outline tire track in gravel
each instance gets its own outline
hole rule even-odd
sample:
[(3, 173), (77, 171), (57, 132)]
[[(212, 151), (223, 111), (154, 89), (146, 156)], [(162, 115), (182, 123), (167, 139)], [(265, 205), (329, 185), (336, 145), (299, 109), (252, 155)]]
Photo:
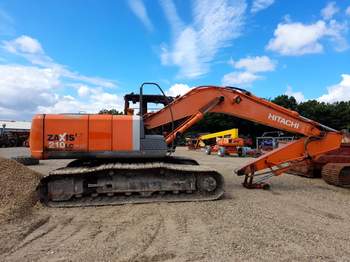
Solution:
[[(110, 208), (110, 207), (94, 209), (94, 214), (92, 217), (90, 209), (47, 209), (47, 212), (52, 212), (50, 222), (46, 225), (32, 232), (17, 249), (15, 252), (7, 257), (7, 261), (26, 261), (69, 260), (99, 261), (103, 260), (124, 261), (147, 261), (147, 257), (143, 255), (153, 244), (159, 233), (160, 228), (162, 228), (163, 221), (157, 205), (148, 204), (146, 205), (140, 205), (126, 206)], [(39, 233), (53, 225), (58, 227), (43, 235)], [(159, 259), (173, 256), (170, 254), (162, 254), (164, 255), (154, 257), (154, 259)], [(62, 225), (62, 220), (66, 221)]]
[(145, 216), (149, 215), (142, 206), (134, 207), (136, 206), (124, 206), (122, 207), (115, 207), (115, 209), (107, 208), (101, 208), (101, 214), (95, 219), (93, 224), (90, 224), (88, 229), (90, 232), (84, 240), (87, 246), (92, 248), (81, 247), (83, 248), (77, 248), (75, 257), (78, 261), (82, 257), (87, 257), (89, 261), (103, 260), (103, 257), (109, 258), (116, 257), (115, 261), (121, 257), (129, 257), (134, 254), (134, 250), (138, 248), (138, 239), (141, 234), (140, 229), (142, 229)]
[(140, 224), (144, 218), (144, 214), (143, 216), (144, 211), (138, 208), (133, 208), (131, 205), (130, 208), (128, 212), (121, 217), (119, 217), (119, 213), (117, 220), (113, 222), (117, 222), (112, 225), (111, 228), (108, 225), (108, 230), (104, 230), (108, 233), (106, 237), (105, 236), (105, 241), (108, 242), (114, 239), (120, 234), (131, 229), (132, 228), (136, 225)]
[(7, 225), (4, 229), (0, 231), (0, 240), (1, 242), (0, 255), (4, 255), (11, 253), (14, 248), (20, 244), (27, 236), (31, 234), (36, 230), (48, 223), (50, 216), (46, 216), (40, 217), (32, 216), (29, 221), (25, 222), (20, 220), (15, 223)]
[[(144, 205), (144, 209), (148, 211), (142, 213), (144, 220), (138, 225), (134, 223), (135, 232), (139, 232), (139, 239), (130, 238), (137, 242), (133, 246), (135, 250), (126, 254), (121, 258), (119, 252), (119, 258), (115, 260), (124, 262), (129, 261), (137, 261), (141, 262), (150, 261), (169, 261), (175, 258), (176, 256), (174, 252), (171, 252), (167, 246), (169, 242), (169, 231), (168, 229), (169, 225), (169, 221), (167, 216), (169, 212), (164, 210), (172, 209), (170, 204), (164, 203), (159, 204), (149, 205)], [(174, 227), (174, 230), (178, 230), (178, 227)]]
[[(210, 246), (214, 245), (214, 241), (210, 236), (210, 229), (207, 222), (200, 215), (201, 209), (198, 207), (199, 203), (188, 203), (186, 204), (180, 204), (162, 205), (159, 209), (160, 214), (163, 218), (163, 222), (159, 230), (157, 237), (148, 248), (143, 255), (138, 257), (138, 259), (143, 258), (152, 259), (163, 258), (164, 260), (169, 259), (173, 261), (197, 261), (210, 256), (207, 254), (211, 252)], [(140, 261), (136, 259), (135, 261)]]
[(27, 236), (28, 236), (41, 227), (48, 223), (50, 219), (50, 216), (45, 216), (47, 217), (41, 218), (37, 221), (34, 222), (23, 235), (21, 239), (22, 242)]
[(188, 233), (188, 219), (187, 211), (183, 210), (185, 209), (176, 204), (173, 204), (161, 209), (160, 212), (164, 220), (162, 228), (160, 230), (160, 235), (159, 240), (155, 242), (153, 247), (149, 251), (149, 256), (153, 256), (163, 252), (176, 253), (179, 257), (183, 251), (184, 253), (190, 244)]
[(140, 250), (134, 256), (129, 259), (131, 261), (139, 261), (146, 258), (146, 256), (144, 255), (148, 249), (152, 246), (155, 240), (159, 234), (161, 228), (164, 224), (164, 219), (159, 209), (157, 211), (156, 227), (155, 225), (154, 231), (147, 234), (148, 236)]
[[(52, 220), (52, 219), (27, 235), (17, 247), (10, 253), (9, 257), (18, 255), (18, 253), (21, 253), (29, 255), (34, 251), (37, 252), (37, 250), (44, 251), (51, 250), (51, 247), (59, 245), (67, 236), (71, 234), (72, 230), (72, 226), (73, 217), (68, 217), (62, 221)], [(28, 251), (28, 245), (30, 246)]]
[[(140, 256), (152, 245), (154, 240), (156, 239), (162, 224), (162, 219), (159, 212), (157, 204), (149, 204), (145, 205), (137, 205), (132, 207), (132, 213), (122, 221), (118, 221), (108, 228), (109, 233), (97, 244), (97, 250), (101, 245), (104, 249), (102, 256), (104, 256), (111, 258), (115, 261), (137, 261), (139, 256)], [(99, 258), (101, 260), (100, 254), (96, 254)]]
[[(89, 252), (94, 252), (94, 249), (86, 250), (85, 243), (91, 242), (95, 244), (101, 242), (106, 242), (107, 237), (113, 227), (110, 223), (104, 223), (116, 220), (124, 223), (132, 218), (139, 217), (135, 209), (127, 208), (119, 208), (112, 209), (100, 208), (100, 215), (91, 217), (91, 213), (89, 213), (89, 209), (78, 209), (47, 209), (44, 211), (52, 214), (49, 222), (39, 226), (32, 226), (26, 235), (13, 251), (8, 255), (7, 259), (10, 260), (15, 257), (32, 260), (42, 259), (46, 257), (58, 257), (56, 258), (64, 257), (67, 252), (73, 253), (70, 257), (77, 257), (78, 260), (80, 255)], [(117, 212), (118, 218), (114, 219)], [(124, 228), (119, 227), (120, 231)]]

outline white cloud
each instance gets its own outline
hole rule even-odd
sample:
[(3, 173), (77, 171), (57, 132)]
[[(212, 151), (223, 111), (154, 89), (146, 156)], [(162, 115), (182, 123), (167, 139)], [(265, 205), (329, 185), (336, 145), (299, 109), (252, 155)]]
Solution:
[(116, 85), (115, 81), (103, 78), (97, 77), (93, 77), (82, 75), (77, 72), (74, 72), (70, 71), (64, 67), (60, 66), (59, 65), (59, 70), (62, 76), (63, 77), (68, 78), (72, 80), (80, 81), (86, 83), (90, 85), (100, 86), (108, 88), (112, 88), (116, 87)]
[(26, 118), (33, 114), (39, 105), (48, 105), (54, 102), (55, 98), (51, 91), (60, 85), (59, 75), (54, 70), (48, 69), (42, 69), (30, 66), (12, 65), (0, 65), (0, 107), (7, 109), (5, 111), (1, 110), (0, 116), (4, 119), (9, 111), (16, 112), (18, 116), (21, 116), (21, 119)]
[(85, 97), (89, 95), (91, 92), (90, 88), (89, 88), (85, 85), (79, 85), (78, 87), (78, 91), (77, 91), (79, 96), (81, 97)]
[(15, 39), (8, 41), (2, 41), (2, 48), (6, 51), (13, 54), (21, 57), (30, 62), (31, 64), (36, 65), (43, 67), (54, 67), (58, 70), (64, 67), (54, 62), (50, 57), (46, 55), (42, 46), (38, 40), (27, 35), (23, 35)]
[(181, 77), (194, 78), (201, 75), (205, 73), (208, 69), (206, 64), (202, 64), (199, 60), (200, 60), (197, 47), (197, 34), (192, 27), (188, 27), (183, 30), (178, 37), (174, 45), (174, 52), (169, 52), (167, 48), (163, 48), (163, 53), (161, 54), (161, 58), (163, 65), (176, 65), (180, 67), (180, 72), (179, 74)]
[(236, 69), (240, 69), (244, 71), (235, 71), (224, 75), (222, 79), (222, 84), (230, 86), (230, 85), (237, 86), (249, 86), (255, 81), (264, 78), (256, 73), (274, 71), (276, 67), (277, 62), (273, 60), (266, 56), (261, 56), (251, 57), (249, 56), (241, 59), (236, 62), (231, 59), (228, 63)]
[(254, 13), (256, 13), (262, 10), (267, 8), (274, 3), (274, 0), (254, 0), (252, 4), (251, 12)]
[(350, 6), (348, 6), (345, 12), (346, 14), (346, 15), (350, 16)]
[(292, 22), (289, 18), (288, 20), (278, 24), (278, 25), (274, 32), (274, 37), (269, 42), (265, 49), (277, 52), (282, 55), (293, 56), (308, 54), (322, 53), (324, 49), (323, 40), (328, 40), (332, 43), (335, 50), (339, 52), (343, 51), (349, 48), (347, 40), (345, 36), (348, 30), (348, 22), (346, 21), (340, 22), (332, 18), (339, 10), (334, 1), (327, 3), (326, 7), (321, 10), (321, 15), (323, 19), (317, 21), (316, 23), (306, 24), (299, 22)]
[(23, 35), (11, 41), (2, 41), (2, 47), (8, 52), (18, 56), (22, 57), (34, 65), (45, 68), (50, 68), (56, 72), (59, 72), (60, 75), (71, 80), (81, 81), (93, 85), (97, 85), (111, 88), (116, 86), (115, 82), (111, 80), (97, 77), (86, 76), (70, 70), (66, 66), (56, 63), (50, 56), (46, 55), (39, 41), (26, 35)]
[(346, 39), (343, 35), (344, 32), (347, 32), (348, 28), (348, 26), (347, 22), (341, 23), (340, 23), (335, 20), (331, 20), (327, 29), (325, 33), (325, 35), (329, 37), (330, 39), (334, 44), (334, 49), (339, 52), (347, 50), (349, 47), (349, 45)]
[(323, 36), (326, 29), (325, 23), (323, 21), (319, 21), (314, 24), (306, 25), (299, 23), (292, 23), (278, 24), (277, 28), (274, 32), (274, 38), (269, 41), (267, 48), (268, 50), (275, 51), (283, 55), (301, 55), (311, 53), (319, 53), (323, 51), (323, 46), (317, 41)]
[(274, 71), (276, 66), (276, 62), (270, 59), (269, 57), (265, 56), (260, 56), (252, 57), (248, 56), (247, 58), (243, 58), (236, 62), (233, 62), (233, 66), (238, 69), (244, 69), (249, 72), (255, 73), (256, 72), (261, 72)]
[(145, 6), (142, 0), (129, 0), (128, 2), (129, 6), (132, 11), (140, 20), (149, 31), (153, 31), (154, 28), (152, 23), (149, 17)]
[(249, 86), (255, 81), (262, 78), (262, 77), (257, 75), (250, 72), (232, 72), (225, 75), (224, 76), (222, 80), (222, 84), (225, 86)]
[(318, 101), (323, 102), (331, 103), (339, 101), (349, 101), (350, 99), (350, 74), (343, 74), (341, 75), (342, 79), (341, 82), (327, 88), (327, 94), (322, 95), (322, 96), (317, 99)]
[[(13, 119), (30, 119), (33, 114), (41, 112), (50, 112), (54, 113), (67, 112), (96, 112), (103, 108), (113, 107), (114, 108), (121, 108), (121, 102), (119, 96), (105, 91), (104, 88), (110, 88), (116, 86), (114, 81), (97, 77), (93, 77), (82, 75), (77, 72), (68, 70), (65, 66), (55, 63), (50, 57), (46, 55), (39, 41), (28, 36), (22, 36), (10, 41), (3, 42), (3, 49), (11, 54), (25, 58), (31, 65), (9, 64), (4, 64), (0, 65), (0, 117), (4, 119), (8, 118)], [(75, 88), (79, 97), (74, 97), (71, 95), (62, 95), (70, 91), (69, 87)]]
[(34, 113), (71, 113), (86, 112), (95, 113), (104, 108), (109, 109), (113, 108), (122, 109), (122, 103), (121, 98), (117, 95), (106, 92), (100, 87), (93, 88), (81, 84), (78, 88), (77, 92), (82, 99), (76, 98), (70, 95), (59, 95), (58, 93), (64, 85), (60, 74), (52, 69), (48, 68), (40, 68), (32, 66), (14, 65), (0, 65), (0, 118), (30, 119)]
[(171, 0), (160, 0), (160, 3), (162, 7), (166, 17), (171, 27), (173, 34), (178, 35), (183, 27), (184, 27), (184, 24), (181, 19), (177, 13), (176, 7), (173, 1)]
[(286, 89), (285, 95), (292, 96), (295, 98), (298, 103), (303, 102), (306, 100), (303, 93), (301, 92), (294, 92), (291, 86), (287, 86), (287, 91)]
[(117, 95), (108, 93), (101, 91), (97, 91), (86, 100), (84, 101), (78, 99), (74, 97), (69, 95), (57, 96), (56, 102), (49, 106), (39, 106), (38, 111), (42, 113), (98, 113), (102, 109), (116, 109), (120, 111), (123, 110), (121, 98)]
[(335, 14), (339, 12), (339, 8), (337, 7), (335, 2), (333, 1), (331, 2), (330, 2), (321, 10), (321, 14), (324, 20), (328, 20), (332, 18)]
[(172, 85), (166, 93), (167, 96), (171, 96), (175, 97), (179, 95), (183, 95), (193, 89), (186, 84), (177, 83), (173, 85)]
[(26, 119), (24, 115), (23, 118), (18, 118), (18, 112), (14, 110), (7, 108), (1, 107), (0, 105), (0, 118), (3, 119), (12, 119), (10, 120), (17, 118), (20, 120), (27, 120), (27, 117)]
[(43, 50), (41, 44), (35, 39), (25, 35), (23, 35), (11, 41), (4, 41), (4, 48), (8, 51), (14, 53), (20, 53), (18, 52), (33, 54), (39, 54), (43, 53)]
[[(341, 75), (342, 79), (339, 83), (331, 86), (327, 88), (327, 93), (323, 95), (316, 99), (320, 102), (332, 103), (342, 101), (350, 101), (350, 74), (343, 74)], [(292, 96), (296, 99), (298, 103), (303, 102), (307, 100), (302, 92), (294, 92), (291, 86), (287, 86), (287, 90), (285, 91), (285, 95)]]
[(245, 17), (244, 16), (246, 5), (245, 0), (220, 0), (216, 1), (206, 0), (195, 0), (193, 6), (193, 22), (186, 25), (182, 22), (177, 13), (176, 8), (172, 0), (164, 0), (161, 2), (165, 14), (171, 26), (174, 39), (170, 47), (164, 44), (161, 47), (161, 61), (163, 65), (174, 65), (179, 67), (179, 77), (192, 78), (196, 78), (209, 72), (210, 68), (210, 63), (216, 56), (219, 50), (232, 44), (232, 40), (240, 36)]
[(341, 24), (334, 20), (327, 23), (324, 21), (320, 20), (312, 24), (305, 24), (298, 22), (287, 22), (278, 24), (277, 28), (274, 32), (274, 37), (269, 42), (266, 49), (280, 53), (282, 55), (296, 56), (301, 55), (319, 53), (323, 52), (323, 46), (320, 41), (321, 39), (326, 38), (330, 39), (335, 45), (335, 49), (338, 51), (342, 51), (348, 48), (347, 42), (343, 35), (343, 34), (347, 29), (347, 24), (345, 23)]

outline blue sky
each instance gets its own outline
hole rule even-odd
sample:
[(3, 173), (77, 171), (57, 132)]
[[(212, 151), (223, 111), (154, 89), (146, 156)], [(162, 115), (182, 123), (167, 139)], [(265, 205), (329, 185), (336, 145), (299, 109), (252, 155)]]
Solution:
[[(286, 93), (294, 96), (300, 101), (311, 99), (328, 102), (350, 100), (350, 0), (327, 1), (315, 0), (304, 1), (302, 5), (291, 0), (195, 0), (191, 1), (169, 0), (63, 0), (57, 1), (38, 0), (34, 1), (0, 0), (0, 119), (30, 119), (34, 113), (71, 112), (95, 112), (102, 108), (123, 108), (123, 94), (137, 91), (140, 84), (145, 81), (156, 81), (171, 95), (182, 94), (197, 85), (231, 85), (248, 89), (259, 96), (267, 98)], [(157, 92), (150, 87), (147, 92)]]

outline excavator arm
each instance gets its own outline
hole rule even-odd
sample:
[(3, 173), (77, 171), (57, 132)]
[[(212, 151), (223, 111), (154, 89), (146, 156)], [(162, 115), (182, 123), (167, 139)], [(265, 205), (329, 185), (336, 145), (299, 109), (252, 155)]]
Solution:
[(172, 121), (183, 120), (182, 124), (166, 136), (166, 141), (169, 145), (173, 142), (177, 135), (182, 133), (203, 118), (204, 114), (210, 112), (223, 113), (289, 132), (302, 135), (303, 137), (256, 159), (236, 171), (237, 175), (245, 175), (245, 180), (244, 185), (248, 187), (255, 188), (265, 184), (259, 183), (253, 183), (253, 177), (260, 175), (265, 175), (260, 182), (271, 175), (279, 175), (284, 172), (295, 163), (307, 159), (313, 159), (329, 151), (334, 150), (340, 147), (342, 136), (340, 132), (316, 122), (301, 116), (296, 112), (285, 108), (263, 99), (259, 98), (244, 90), (230, 87), (206, 86), (201, 86), (193, 89), (184, 95), (176, 99), (161, 110), (145, 117), (144, 121), (146, 129), (152, 129), (166, 124)]

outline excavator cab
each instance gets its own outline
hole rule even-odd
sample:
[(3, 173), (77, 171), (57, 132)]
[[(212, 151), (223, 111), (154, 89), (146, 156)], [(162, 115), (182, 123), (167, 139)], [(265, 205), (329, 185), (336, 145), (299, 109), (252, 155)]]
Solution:
[(134, 104), (139, 103), (141, 99), (142, 101), (142, 110), (143, 114), (148, 114), (148, 107), (150, 103), (157, 104), (162, 104), (163, 106), (167, 106), (168, 104), (174, 100), (174, 98), (170, 96), (156, 95), (151, 94), (143, 95), (142, 94), (142, 98), (140, 98), (140, 94), (130, 93), (131, 94), (126, 94), (124, 97), (124, 112), (127, 116), (131, 110), (134, 111), (134, 107), (132, 109), (130, 103)]

